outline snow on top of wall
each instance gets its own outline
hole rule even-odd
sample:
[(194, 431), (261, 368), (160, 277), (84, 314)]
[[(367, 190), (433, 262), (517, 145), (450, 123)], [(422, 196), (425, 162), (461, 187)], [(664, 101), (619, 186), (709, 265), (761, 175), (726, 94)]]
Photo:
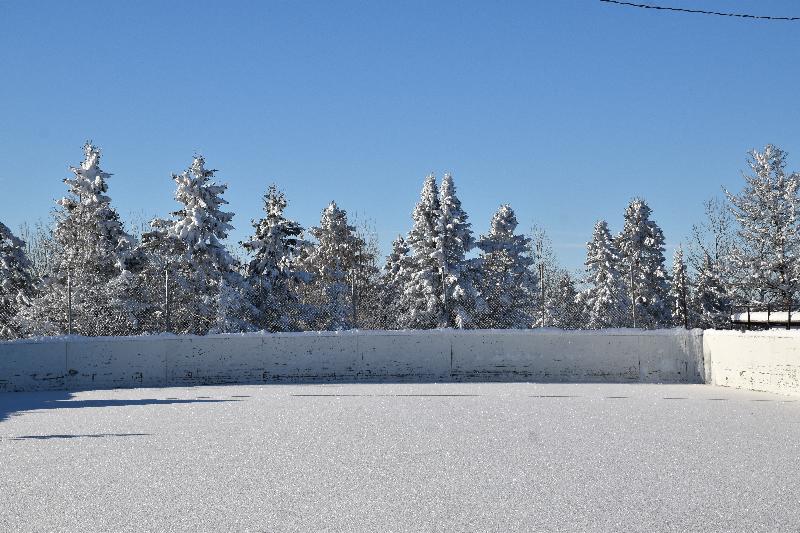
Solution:
[(800, 338), (800, 329), (786, 330), (784, 326), (777, 326), (772, 329), (766, 330), (740, 331), (742, 330), (705, 330), (703, 335), (742, 337), (749, 337), (753, 338), (757, 337), (776, 338)]

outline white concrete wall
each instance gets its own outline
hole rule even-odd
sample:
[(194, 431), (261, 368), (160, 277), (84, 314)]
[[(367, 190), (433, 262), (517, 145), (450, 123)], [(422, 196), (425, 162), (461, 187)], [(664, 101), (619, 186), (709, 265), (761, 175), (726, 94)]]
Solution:
[(594, 332), (547, 330), (513, 331), (437, 331), (328, 332), (237, 335), (126, 337), (118, 338), (71, 338), (0, 343), (0, 391), (119, 388), (123, 387), (244, 383), (391, 381), (426, 382), (457, 381), (649, 382), (694, 383), (702, 380), (701, 332), (617, 330)]
[(628, 330), (581, 331), (537, 330), (517, 331), (459, 331), (453, 338), (453, 361), (451, 373), (455, 379), (467, 381), (533, 381), (556, 382), (643, 382), (702, 383), (702, 334), (701, 330), (687, 331), (672, 330), (654, 331)]
[(800, 395), (800, 331), (774, 330), (755, 332), (721, 331), (705, 330), (703, 338), (703, 347), (705, 366), (705, 379), (710, 384), (792, 395)]
[(66, 342), (62, 340), (45, 340), (43, 341), (30, 341), (0, 342), (0, 392), (59, 390), (65, 390), (66, 360)]

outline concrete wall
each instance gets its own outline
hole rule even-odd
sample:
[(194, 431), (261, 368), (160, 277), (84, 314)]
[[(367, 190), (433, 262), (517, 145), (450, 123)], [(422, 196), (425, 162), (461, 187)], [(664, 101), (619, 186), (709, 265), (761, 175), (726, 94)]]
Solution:
[(119, 338), (71, 338), (0, 342), (0, 391), (63, 390), (239, 383), (394, 381), (398, 382), (489, 381), (614, 382), (647, 382), (698, 383), (703, 379), (702, 332), (617, 330), (594, 332), (548, 330), (510, 331), (465, 331), (439, 330), (431, 331), (330, 332), (240, 335), (125, 337)]
[(725, 386), (792, 395), (800, 395), (800, 331), (776, 330), (756, 332), (718, 331), (708, 330), (704, 332), (703, 343), (706, 382), (716, 385)]

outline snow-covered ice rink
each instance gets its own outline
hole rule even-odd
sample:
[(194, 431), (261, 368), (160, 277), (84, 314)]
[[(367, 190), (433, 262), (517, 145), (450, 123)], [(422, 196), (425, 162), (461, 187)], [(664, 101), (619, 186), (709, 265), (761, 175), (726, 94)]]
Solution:
[(696, 385), (501, 384), (367, 384), (361, 385), (284, 385), (141, 389), (59, 393), (0, 393), (0, 531), (752, 531), (796, 531), (800, 526), (800, 401), (789, 397)]

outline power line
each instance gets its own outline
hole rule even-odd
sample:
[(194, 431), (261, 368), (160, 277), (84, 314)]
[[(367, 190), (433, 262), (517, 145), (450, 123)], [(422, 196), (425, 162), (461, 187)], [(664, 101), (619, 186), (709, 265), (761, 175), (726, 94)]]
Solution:
[(718, 12), (694, 9), (660, 6), (616, 0), (599, 0), (603, 2), (615, 4), (639, 8), (699, 14), (733, 17), (753, 19), (766, 20), (796, 21), (800, 20), (800, 17), (763, 16), (746, 14)]

